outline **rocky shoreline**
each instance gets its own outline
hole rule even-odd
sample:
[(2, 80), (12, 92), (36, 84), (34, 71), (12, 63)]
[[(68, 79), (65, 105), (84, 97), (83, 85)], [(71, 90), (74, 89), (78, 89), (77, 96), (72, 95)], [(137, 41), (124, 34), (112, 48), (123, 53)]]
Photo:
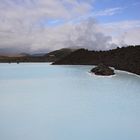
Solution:
[(5, 56), (0, 56), (0, 63), (17, 63), (17, 64), (25, 62), (26, 63), (35, 62), (53, 62), (53, 65), (97, 65), (101, 63), (105, 65), (110, 67), (114, 67), (117, 70), (121, 70), (137, 74), (138, 75), (140, 75), (140, 45), (136, 45), (138, 46), (131, 46), (113, 49), (114, 50), (102, 51), (90, 51), (86, 49), (82, 49), (74, 50), (66, 48), (65, 48), (51, 52), (41, 56), (35, 55), (15, 56), (11, 57)]
[(53, 63), (53, 65), (97, 65), (101, 63), (110, 67), (114, 67), (117, 70), (121, 70), (137, 74), (138, 75), (140, 75), (140, 46), (136, 45), (138, 46), (130, 46), (121, 48), (117, 48), (112, 50), (104, 51), (91, 51), (84, 49), (80, 49), (61, 59)]

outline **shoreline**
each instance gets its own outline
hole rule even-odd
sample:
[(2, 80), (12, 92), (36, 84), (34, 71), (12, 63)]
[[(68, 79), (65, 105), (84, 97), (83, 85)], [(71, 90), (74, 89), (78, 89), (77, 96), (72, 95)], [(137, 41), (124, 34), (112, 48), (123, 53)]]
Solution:
[(115, 70), (115, 71), (123, 73), (127, 73), (127, 74), (135, 76), (139, 78), (140, 78), (140, 75), (130, 72), (122, 70)]
[[(1, 63), (0, 61), (0, 64), (10, 64), (8, 65), (13, 64), (18, 64), (16, 65), (25, 64), (41, 64), (41, 63), (43, 64), (47, 63), (45, 64), (53, 65), (53, 62), (23, 62), (17, 63), (15, 62), (11, 63), (3, 62)], [(108, 66), (117, 72), (127, 73), (128, 74), (138, 76), (136, 77), (140, 78), (140, 75), (136, 73), (134, 73), (127, 71), (119, 69), (115, 69), (114, 67)], [(58, 64), (56, 65), (55, 63), (55, 66), (87, 66), (94, 67), (97, 65), (92, 65), (84, 64), (86, 65), (82, 64), (73, 64), (75, 65), (71, 64), (73, 65), (67, 64)], [(95, 75), (96, 74), (89, 72), (91, 71), (86, 72), (91, 75), (94, 75), (98, 77), (115, 77), (116, 75), (117, 74), (109, 76), (105, 76)]]

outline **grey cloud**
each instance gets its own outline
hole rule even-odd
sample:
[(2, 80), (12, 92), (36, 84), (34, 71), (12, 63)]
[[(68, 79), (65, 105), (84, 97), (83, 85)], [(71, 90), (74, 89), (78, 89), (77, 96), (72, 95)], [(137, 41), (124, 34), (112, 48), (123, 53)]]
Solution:
[[(84, 20), (77, 23), (75, 21), (78, 17), (90, 14), (90, 12), (93, 8), (90, 3), (94, 1), (88, 0), (89, 1), (70, 0), (25, 0), (0, 0), (0, 48), (15, 48), (22, 51), (27, 50), (32, 51), (41, 50), (52, 50), (61, 48), (66, 47), (85, 47), (91, 49), (99, 50), (101, 49), (105, 50), (106, 49), (113, 48), (116, 46), (112, 42), (112, 37), (102, 34), (102, 28), (95, 20), (91, 19)], [(56, 26), (43, 26), (39, 24), (42, 19), (46, 19), (46, 22), (54, 19), (68, 21)]]

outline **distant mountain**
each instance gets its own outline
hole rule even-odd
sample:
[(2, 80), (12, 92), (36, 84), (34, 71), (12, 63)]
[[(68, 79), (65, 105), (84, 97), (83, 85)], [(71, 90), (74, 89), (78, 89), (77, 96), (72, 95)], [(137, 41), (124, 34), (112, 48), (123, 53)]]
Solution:
[(140, 45), (136, 45), (138, 46), (130, 46), (121, 48), (117, 48), (112, 50), (106, 51), (89, 51), (85, 49), (80, 49), (74, 52), (73, 52), (65, 57), (53, 63), (53, 64), (58, 65), (97, 65), (101, 63), (102, 63), (109, 66), (116, 68), (114, 69), (124, 70), (130, 72), (135, 73), (140, 75)]
[(1, 63), (5, 63), (9, 62), (7, 63), (18, 62), (54, 62), (59, 60), (68, 55), (74, 51), (76, 50), (68, 48), (64, 48), (62, 49), (50, 52), (46, 54), (47, 53), (39, 53), (33, 54), (23, 53), (17, 54), (10, 56), (12, 55), (4, 56), (0, 56), (0, 61)]
[[(16, 48), (10, 47), (12, 48), (0, 48), (0, 56), (11, 56), (9, 57), (14, 56), (21, 56), (28, 55), (30, 54), (26, 52), (29, 52), (29, 50), (22, 48), (22, 51), (20, 48)], [(23, 52), (23, 53), (22, 54), (22, 52)], [(24, 54), (24, 52), (25, 52), (25, 53)]]
[(30, 54), (28, 53), (22, 53), (15, 55), (18, 56), (18, 55), (21, 56), (30, 56)]
[(30, 56), (36, 57), (40, 57), (46, 55), (46, 53), (37, 53), (35, 54), (30, 54)]

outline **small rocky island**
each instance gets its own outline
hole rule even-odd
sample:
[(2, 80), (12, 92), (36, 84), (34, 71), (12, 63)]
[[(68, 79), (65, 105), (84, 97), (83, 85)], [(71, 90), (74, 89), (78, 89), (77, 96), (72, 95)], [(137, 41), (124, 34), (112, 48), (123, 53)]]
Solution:
[(115, 75), (114, 70), (103, 64), (99, 64), (98, 66), (92, 69), (91, 68), (91, 72), (95, 74), (96, 75), (107, 76), (114, 75), (114, 73)]

